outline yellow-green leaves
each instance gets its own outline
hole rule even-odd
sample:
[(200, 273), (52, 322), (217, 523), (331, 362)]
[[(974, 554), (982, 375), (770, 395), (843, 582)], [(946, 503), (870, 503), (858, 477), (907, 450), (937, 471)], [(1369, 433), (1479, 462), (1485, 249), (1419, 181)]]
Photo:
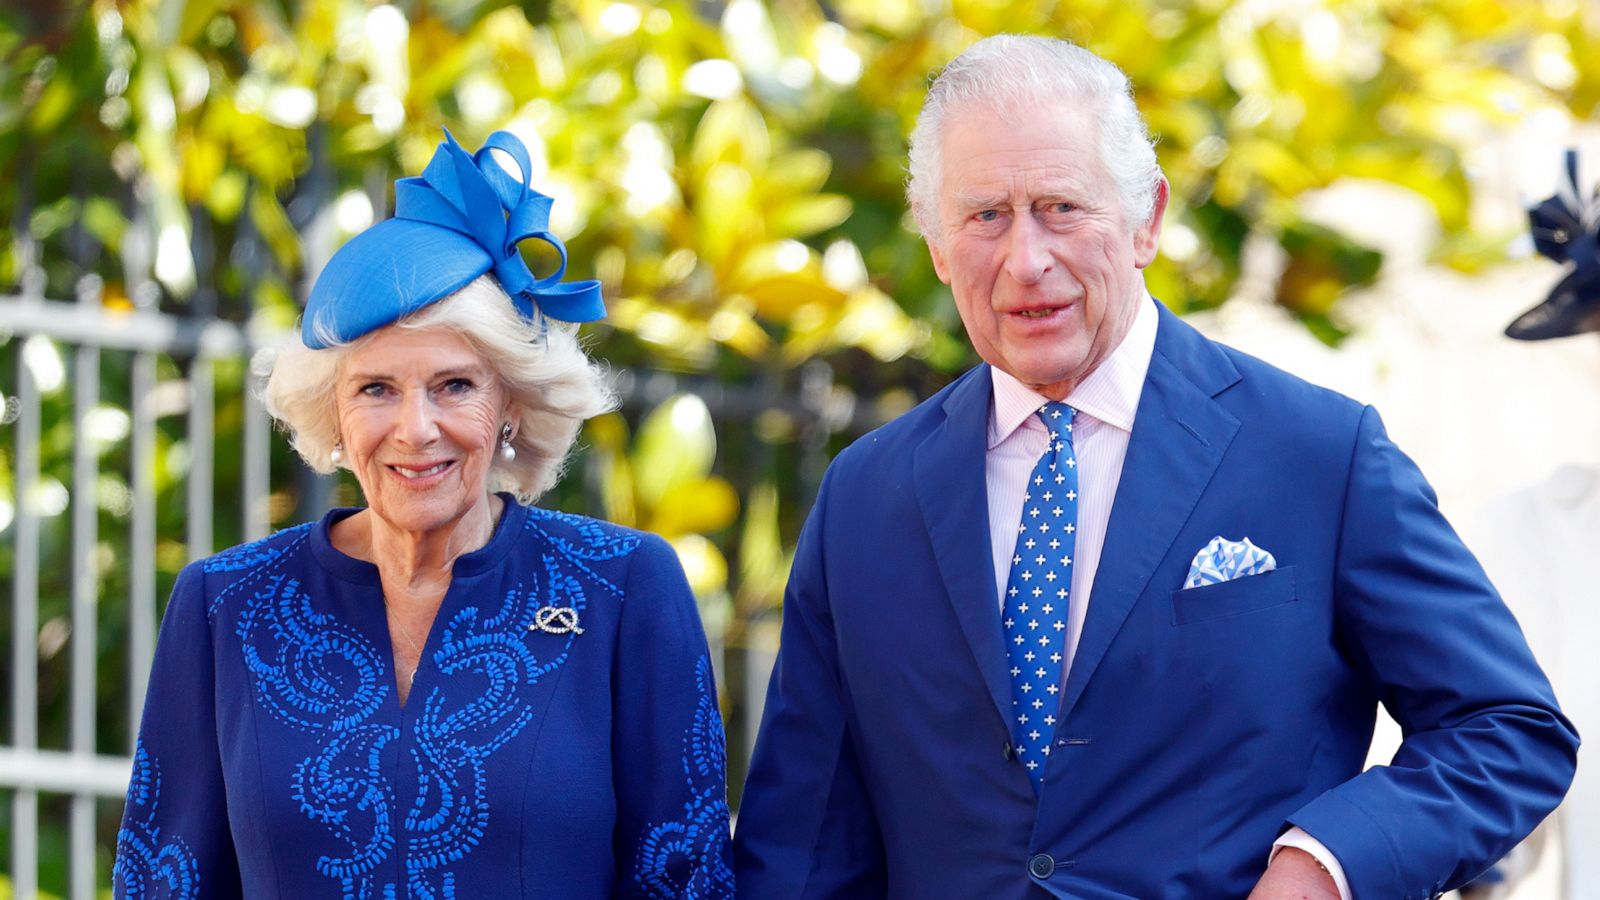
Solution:
[(717, 434), (704, 400), (693, 394), (677, 394), (661, 402), (644, 417), (631, 440), (625, 422), (615, 414), (595, 420), (586, 431), (605, 473), (603, 493), (607, 516), (614, 521), (659, 533), (674, 544), (696, 590), (702, 598), (727, 588), (727, 563), (720, 550), (705, 537), (723, 530), (736, 520), (740, 501), (732, 485), (712, 472), (717, 456)]

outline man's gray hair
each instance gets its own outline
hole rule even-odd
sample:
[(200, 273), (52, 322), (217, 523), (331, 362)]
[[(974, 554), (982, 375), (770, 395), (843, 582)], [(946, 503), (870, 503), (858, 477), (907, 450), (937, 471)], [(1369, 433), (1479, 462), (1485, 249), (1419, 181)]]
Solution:
[(1092, 111), (1099, 127), (1098, 147), (1101, 160), (1113, 180), (1130, 229), (1148, 222), (1161, 176), (1148, 130), (1134, 103), (1129, 79), (1116, 65), (1068, 41), (1043, 37), (1003, 34), (988, 37), (972, 45), (943, 69), (930, 87), (910, 138), (907, 198), (921, 234), (930, 241), (938, 241), (943, 133), (948, 116), (974, 103), (1019, 115), (1031, 105), (1066, 100), (1082, 103)]

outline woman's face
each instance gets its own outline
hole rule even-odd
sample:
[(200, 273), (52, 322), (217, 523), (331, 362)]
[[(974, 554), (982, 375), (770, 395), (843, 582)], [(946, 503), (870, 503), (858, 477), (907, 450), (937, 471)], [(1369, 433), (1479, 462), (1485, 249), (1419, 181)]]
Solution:
[(346, 460), (359, 482), (372, 512), (392, 526), (408, 532), (424, 533), (452, 526), (475, 507), (488, 502), (487, 478), (503, 424), (518, 425), (508, 417), (508, 393), (493, 368), (458, 333), (444, 329), (404, 330), (391, 326), (373, 333), (372, 337), (347, 353), (336, 380), (337, 418)]

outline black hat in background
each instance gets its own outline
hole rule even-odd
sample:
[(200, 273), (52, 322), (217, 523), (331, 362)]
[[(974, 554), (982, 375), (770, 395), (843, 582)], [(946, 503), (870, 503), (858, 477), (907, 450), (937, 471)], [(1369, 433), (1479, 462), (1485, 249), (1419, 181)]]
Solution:
[(1512, 338), (1522, 340), (1540, 340), (1600, 331), (1600, 188), (1586, 200), (1578, 190), (1578, 152), (1568, 149), (1566, 157), (1567, 185), (1529, 211), (1530, 226), (1535, 247), (1540, 254), (1557, 262), (1569, 264), (1569, 270), (1541, 304), (1523, 313), (1508, 326), (1505, 333)]

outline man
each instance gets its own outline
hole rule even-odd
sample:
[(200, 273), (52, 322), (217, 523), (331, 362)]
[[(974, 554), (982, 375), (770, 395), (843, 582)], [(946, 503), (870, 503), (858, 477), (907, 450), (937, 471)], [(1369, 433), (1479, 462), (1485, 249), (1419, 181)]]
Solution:
[[(754, 898), (1291, 897), (1399, 898), (1436, 895), (1485, 869), (1557, 804), (1572, 775), (1576, 740), (1506, 608), (1444, 520), (1417, 468), (1388, 441), (1375, 412), (1203, 338), (1147, 295), (1140, 270), (1153, 260), (1168, 192), (1124, 76), (1112, 65), (1064, 41), (998, 35), (975, 44), (934, 82), (912, 138), (909, 198), (940, 278), (949, 284), (970, 339), (985, 362), (919, 407), (847, 448), (832, 465), (800, 541), (785, 603), (782, 642), (735, 836), (740, 894)], [(1361, 771), (1379, 701), (1407, 735), (1392, 765)], [(1485, 444), (1507, 423), (1485, 409)]]

